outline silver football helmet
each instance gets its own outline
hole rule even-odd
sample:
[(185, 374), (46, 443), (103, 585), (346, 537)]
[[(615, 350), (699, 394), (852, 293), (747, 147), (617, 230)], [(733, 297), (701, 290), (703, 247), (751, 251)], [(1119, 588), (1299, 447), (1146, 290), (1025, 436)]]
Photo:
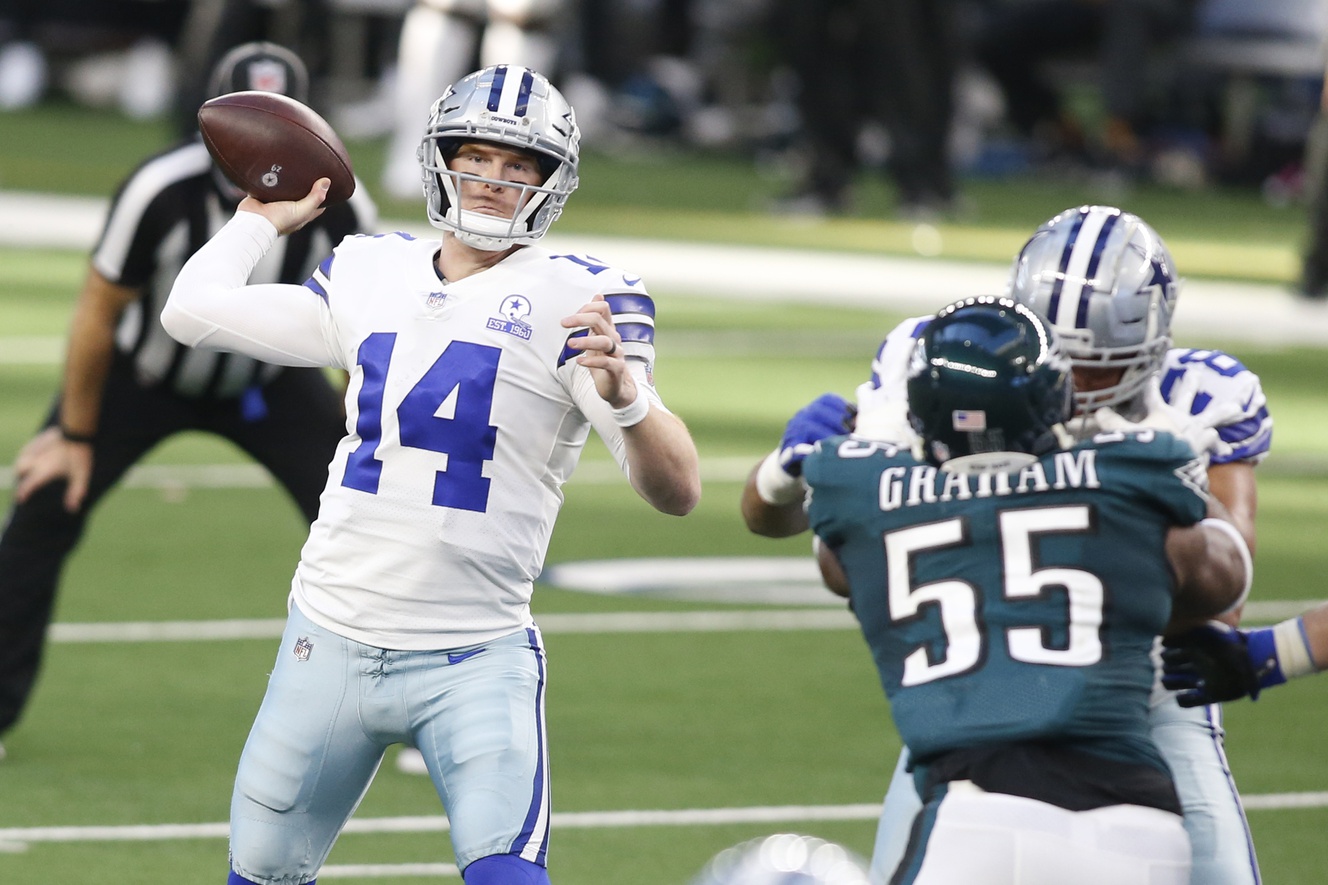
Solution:
[(1062, 212), (1043, 224), (1025, 244), (1013, 265), (1006, 294), (1050, 320), (1075, 368), (1123, 369), (1119, 382), (1101, 390), (1075, 392), (1076, 410), (1083, 415), (1104, 406), (1130, 408), (1159, 369), (1171, 344), (1170, 327), (1180, 284), (1171, 255), (1157, 232), (1139, 217), (1114, 207), (1086, 205)]
[[(548, 79), (533, 70), (515, 65), (496, 65), (471, 73), (452, 85), (432, 106), (426, 132), (419, 148), (429, 222), (438, 229), (451, 230), (462, 242), (485, 251), (501, 251), (514, 245), (535, 243), (547, 231), (578, 184), (579, 132), (572, 107)], [(449, 170), (448, 163), (463, 142), (487, 142), (535, 153), (544, 179), (541, 185), (515, 184)], [(515, 217), (506, 219), (460, 209), (459, 193), (461, 181), (477, 181), (522, 189)]]

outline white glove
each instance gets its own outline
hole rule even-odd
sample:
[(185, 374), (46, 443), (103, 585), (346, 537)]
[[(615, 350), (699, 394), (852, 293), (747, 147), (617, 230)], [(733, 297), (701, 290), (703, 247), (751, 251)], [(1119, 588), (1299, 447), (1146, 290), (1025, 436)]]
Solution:
[(1220, 439), (1216, 430), (1197, 421), (1186, 420), (1183, 414), (1163, 400), (1156, 386), (1150, 384), (1145, 395), (1146, 414), (1139, 422), (1130, 421), (1108, 407), (1099, 408), (1093, 415), (1093, 420), (1100, 430), (1110, 432), (1135, 432), (1145, 429), (1161, 430), (1186, 441), (1202, 461), (1207, 464), (1213, 451), (1220, 448)]
[[(1189, 370), (1173, 385), (1169, 403), (1163, 403), (1184, 430), (1179, 435), (1185, 436), (1197, 452), (1201, 452), (1199, 446), (1203, 444), (1210, 457), (1230, 453), (1230, 446), (1221, 440), (1216, 428), (1240, 420), (1244, 414), (1239, 402), (1230, 398), (1210, 399), (1198, 414), (1193, 414), (1193, 402), (1200, 392), (1198, 380), (1200, 373)], [(1149, 394), (1161, 400), (1160, 388), (1150, 388)], [(1150, 399), (1150, 413), (1154, 408)]]

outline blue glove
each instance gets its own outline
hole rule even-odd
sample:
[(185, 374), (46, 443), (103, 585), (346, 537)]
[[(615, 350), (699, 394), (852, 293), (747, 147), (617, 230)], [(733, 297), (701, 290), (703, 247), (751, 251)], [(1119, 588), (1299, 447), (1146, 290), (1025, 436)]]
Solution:
[(822, 439), (849, 432), (853, 429), (857, 408), (836, 394), (828, 393), (821, 396), (797, 412), (788, 423), (780, 443), (778, 456), (780, 467), (791, 476), (800, 476), (804, 458), (813, 451), (814, 444)]
[(1162, 682), (1166, 688), (1177, 691), (1177, 701), (1181, 707), (1193, 707), (1234, 700), (1246, 696), (1256, 700), (1262, 689), (1286, 682), (1276, 648), (1273, 628), (1241, 630), (1214, 620), (1205, 625), (1164, 641)]

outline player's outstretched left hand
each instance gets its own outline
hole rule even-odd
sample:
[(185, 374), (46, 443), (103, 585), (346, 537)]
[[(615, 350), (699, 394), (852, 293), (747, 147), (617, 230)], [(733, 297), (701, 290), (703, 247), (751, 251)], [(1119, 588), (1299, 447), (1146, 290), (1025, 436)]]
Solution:
[(1285, 681), (1273, 651), (1271, 659), (1261, 650), (1267, 645), (1259, 634), (1252, 643), (1250, 636), (1272, 631), (1245, 631), (1214, 620), (1205, 625), (1164, 640), (1162, 682), (1166, 688), (1177, 691), (1177, 701), (1181, 707), (1194, 707), (1234, 700), (1247, 696), (1256, 700), (1262, 689)]
[(597, 294), (574, 314), (564, 318), (561, 323), (564, 328), (585, 328), (587, 334), (570, 337), (567, 343), (570, 348), (580, 351), (577, 362), (590, 369), (600, 396), (615, 408), (621, 408), (633, 402), (637, 395), (636, 384), (627, 368), (621, 339), (612, 320), (612, 309), (602, 294)]
[(783, 470), (791, 476), (801, 476), (802, 462), (813, 449), (815, 443), (822, 439), (852, 431), (856, 414), (856, 407), (837, 394), (827, 392), (797, 412), (787, 424), (779, 449), (779, 463)]

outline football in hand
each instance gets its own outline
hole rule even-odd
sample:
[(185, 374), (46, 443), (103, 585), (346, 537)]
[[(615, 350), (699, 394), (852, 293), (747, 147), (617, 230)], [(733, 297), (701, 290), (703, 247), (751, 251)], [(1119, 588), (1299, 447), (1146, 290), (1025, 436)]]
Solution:
[(348, 200), (355, 190), (355, 181), (346, 148), (329, 124), (311, 108), (288, 96), (264, 91), (242, 91), (223, 95), (205, 102), (198, 111), (198, 125), (206, 147), (221, 171), (231, 182), (259, 201), (268, 202), (303, 199), (317, 179), (327, 177), (332, 182), (324, 204), (332, 204)]

